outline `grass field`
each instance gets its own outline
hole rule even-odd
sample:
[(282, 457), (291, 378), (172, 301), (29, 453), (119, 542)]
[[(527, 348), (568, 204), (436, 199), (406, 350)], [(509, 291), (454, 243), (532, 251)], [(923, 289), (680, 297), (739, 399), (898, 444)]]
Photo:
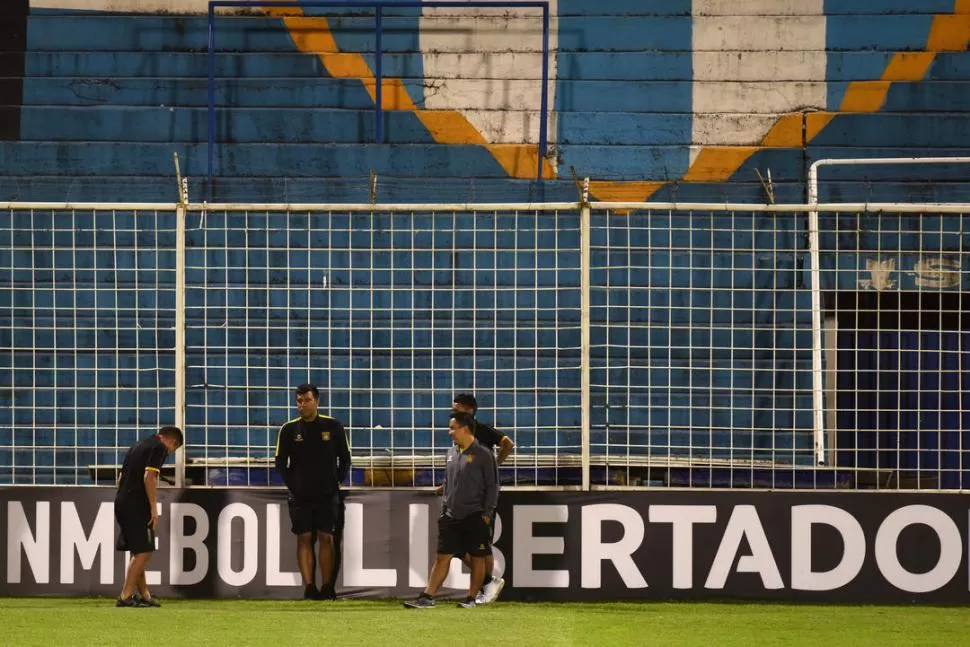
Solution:
[(317, 644), (409, 647), (419, 645), (484, 645), (537, 647), (547, 645), (883, 645), (957, 645), (970, 643), (970, 612), (963, 608), (680, 603), (571, 603), (498, 603), (472, 610), (455, 609), (453, 602), (441, 602), (437, 609), (405, 610), (399, 601), (365, 601), (343, 600), (336, 602), (166, 600), (162, 608), (116, 609), (110, 599), (0, 598), (0, 645), (270, 645), (274, 647)]

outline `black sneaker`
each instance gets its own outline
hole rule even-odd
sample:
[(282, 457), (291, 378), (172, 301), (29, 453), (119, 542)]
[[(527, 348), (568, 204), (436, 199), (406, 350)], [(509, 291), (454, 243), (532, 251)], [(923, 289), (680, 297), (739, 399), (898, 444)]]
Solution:
[(137, 594), (132, 597), (137, 601), (137, 606), (142, 607), (152, 607), (157, 608), (161, 606), (157, 599), (153, 597), (143, 598)]
[(317, 599), (324, 600), (335, 601), (337, 597), (334, 586), (326, 585), (321, 588)]
[(305, 587), (303, 598), (309, 600), (315, 600), (320, 599), (320, 593), (314, 584), (307, 584)]
[(467, 597), (456, 605), (459, 608), (463, 608), (467, 609), (476, 608), (477, 604), (475, 598), (471, 597)]
[(417, 609), (424, 608), (431, 608), (435, 607), (435, 603), (434, 599), (426, 595), (422, 594), (419, 597), (412, 601), (403, 602), (405, 608), (413, 608)]
[(116, 599), (116, 607), (121, 608), (133, 608), (139, 606), (139, 602), (133, 596), (126, 599), (123, 599), (120, 597)]

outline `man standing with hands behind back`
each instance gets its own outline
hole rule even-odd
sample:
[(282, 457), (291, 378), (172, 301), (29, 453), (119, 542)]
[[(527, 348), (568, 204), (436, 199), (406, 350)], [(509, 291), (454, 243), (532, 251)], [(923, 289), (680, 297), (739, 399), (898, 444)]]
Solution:
[[(300, 416), (284, 424), (279, 431), (276, 452), (275, 465), (289, 491), (288, 504), (292, 530), (297, 537), (297, 554), (299, 567), (305, 588), (304, 599), (337, 599), (334, 587), (334, 534), (337, 529), (340, 502), (338, 485), (349, 476), (351, 457), (344, 427), (337, 419), (318, 414), (319, 390), (314, 384), (302, 384), (296, 390), (296, 403)], [(321, 589), (317, 589), (314, 582), (313, 553), (314, 533), (319, 540), (319, 567), (321, 575)]]

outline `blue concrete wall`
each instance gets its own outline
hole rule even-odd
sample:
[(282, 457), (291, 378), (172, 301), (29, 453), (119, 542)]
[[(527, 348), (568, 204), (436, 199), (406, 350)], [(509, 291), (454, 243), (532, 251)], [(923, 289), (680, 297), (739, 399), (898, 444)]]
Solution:
[[(553, 131), (560, 181), (514, 180), (484, 145), (439, 143), (413, 110), (384, 115), (385, 144), (375, 144), (374, 104), (358, 79), (332, 78), (319, 57), (299, 52), (281, 19), (265, 17), (219, 19), (216, 98), (216, 200), (368, 201), (368, 173), (378, 172), (380, 201), (574, 199), (573, 173), (596, 180), (667, 183), (651, 199), (766, 200), (758, 174), (771, 170), (777, 202), (804, 200), (807, 165), (826, 157), (969, 154), (970, 54), (963, 50), (936, 53), (924, 79), (892, 83), (881, 108), (837, 115), (809, 142), (768, 146), (751, 139), (752, 154), (720, 180), (691, 180), (692, 149), (717, 147), (709, 132), (698, 134), (700, 86), (696, 46), (697, 2), (562, 0), (557, 4)], [(735, 232), (721, 243), (746, 251), (709, 253), (710, 240), (726, 225), (698, 215), (668, 220), (628, 216), (636, 236), (597, 215), (593, 272), (594, 372), (594, 396), (594, 447), (616, 442), (647, 447), (657, 455), (806, 461), (811, 445), (804, 216), (731, 219)], [(270, 445), (275, 426), (291, 409), (286, 386), (306, 378), (287, 353), (266, 355), (264, 348), (368, 347), (370, 370), (355, 370), (352, 351), (310, 357), (329, 389), (324, 405), (361, 430), (360, 442), (388, 449), (432, 445), (431, 435), (400, 432), (372, 437), (372, 427), (429, 429), (441, 425), (431, 412), (470, 382), (487, 393), (484, 408), (517, 413), (513, 423), (529, 432), (519, 442), (542, 454), (578, 444), (578, 370), (560, 369), (554, 381), (544, 369), (557, 363), (572, 367), (579, 277), (564, 278), (558, 302), (539, 291), (522, 295), (545, 308), (561, 307), (560, 330), (539, 333), (540, 352), (515, 375), (498, 369), (519, 342), (505, 330), (534, 322), (513, 317), (514, 291), (499, 292), (494, 302), (441, 303), (426, 285), (400, 302), (389, 294), (390, 260), (365, 254), (372, 240), (350, 236), (317, 240), (322, 247), (347, 247), (346, 256), (326, 259), (330, 280), (373, 296), (366, 304), (351, 301), (348, 292), (334, 292), (318, 305), (331, 313), (281, 336), (272, 329), (288, 322), (271, 286), (291, 277), (190, 271), (190, 428), (240, 456)], [(156, 298), (114, 318), (106, 295), (135, 285), (135, 268), (169, 266), (170, 255), (140, 262), (134, 239), (109, 254), (110, 240), (63, 237), (98, 228), (82, 220), (18, 223), (0, 214), (0, 332), (13, 352), (0, 357), (0, 444), (9, 446), (19, 425), (31, 426), (30, 455), (0, 451), (0, 470), (28, 462), (52, 467), (36, 479), (74, 476), (53, 466), (117, 460), (108, 440), (125, 444), (141, 429), (170, 417), (172, 277), (163, 273)], [(206, 21), (199, 15), (114, 15), (37, 10), (30, 15), (19, 141), (0, 141), (0, 198), (41, 200), (174, 200), (172, 152), (178, 152), (197, 199), (206, 170), (207, 105)], [(855, 82), (879, 79), (898, 52), (925, 50), (936, 17), (954, 11), (954, 0), (824, 2), (823, 78), (781, 79), (786, 84), (819, 83), (820, 105), (798, 106), (796, 112), (839, 111)], [(965, 169), (956, 167), (851, 169), (823, 176), (822, 198), (839, 200), (953, 200), (969, 196)], [(430, 100), (417, 10), (404, 9), (386, 16), (383, 64), (419, 109)], [(882, 219), (882, 233), (823, 237), (823, 249), (891, 250), (903, 246), (899, 232), (922, 228), (916, 253), (963, 250), (954, 222)], [(254, 241), (237, 230), (219, 242), (240, 250), (205, 254), (203, 231), (190, 234), (190, 267), (264, 264), (267, 245), (287, 264), (293, 240)], [(434, 336), (421, 328), (448, 308), (504, 309), (481, 335)], [(338, 47), (374, 65), (372, 19), (356, 9), (329, 21)], [(407, 345), (487, 349), (448, 358), (449, 372), (434, 372), (430, 353), (403, 358), (391, 352), (405, 344), (388, 329), (413, 329)], [(476, 278), (461, 261), (435, 257), (436, 285), (468, 298)], [(855, 288), (865, 259), (823, 254), (823, 267), (846, 270), (826, 277), (826, 287)], [(557, 240), (539, 232), (540, 265), (501, 275), (513, 286), (552, 266)], [(679, 270), (632, 273), (614, 268), (605, 247), (647, 249), (623, 257), (620, 264)], [(407, 263), (431, 265), (431, 239), (418, 243)], [(381, 329), (363, 340), (353, 334), (363, 311)], [(70, 255), (42, 252), (53, 237), (82, 251)], [(743, 101), (725, 96), (725, 115), (744, 114)], [(58, 455), (66, 433), (85, 449)], [(497, 262), (506, 268), (516, 261), (500, 240)], [(99, 403), (83, 411), (59, 398), (82, 398)], [(59, 322), (83, 331), (69, 339), (58, 337)], [(853, 232), (854, 223), (833, 218), (826, 225)], [(579, 264), (575, 252), (558, 255), (561, 266)], [(225, 323), (241, 317), (255, 337)], [(618, 323), (635, 324), (622, 335), (607, 327)], [(72, 280), (71, 300), (55, 286)], [(150, 239), (153, 223), (141, 223), (140, 235)], [(410, 392), (405, 401), (391, 397), (391, 389)], [(726, 139), (744, 144), (742, 127)], [(159, 401), (145, 400), (160, 387)]]

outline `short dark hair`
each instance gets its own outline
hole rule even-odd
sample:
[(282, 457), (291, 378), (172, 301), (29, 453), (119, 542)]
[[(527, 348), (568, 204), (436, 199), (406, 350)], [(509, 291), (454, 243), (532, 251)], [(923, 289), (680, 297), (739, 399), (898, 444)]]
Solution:
[(473, 430), (474, 420), (473, 416), (471, 414), (460, 412), (453, 412), (450, 417), (450, 418), (455, 420), (460, 426), (468, 428), (471, 432)]
[(317, 386), (311, 383), (304, 383), (297, 387), (296, 394), (299, 395), (308, 393), (312, 393), (315, 400), (319, 400), (319, 391)]
[(466, 406), (471, 407), (473, 411), (477, 411), (478, 406), (476, 398), (472, 394), (466, 393), (460, 393), (454, 397), (453, 402)]
[(164, 436), (176, 440), (179, 448), (184, 445), (184, 438), (183, 433), (179, 427), (175, 426), (162, 426), (158, 432), (158, 436)]

